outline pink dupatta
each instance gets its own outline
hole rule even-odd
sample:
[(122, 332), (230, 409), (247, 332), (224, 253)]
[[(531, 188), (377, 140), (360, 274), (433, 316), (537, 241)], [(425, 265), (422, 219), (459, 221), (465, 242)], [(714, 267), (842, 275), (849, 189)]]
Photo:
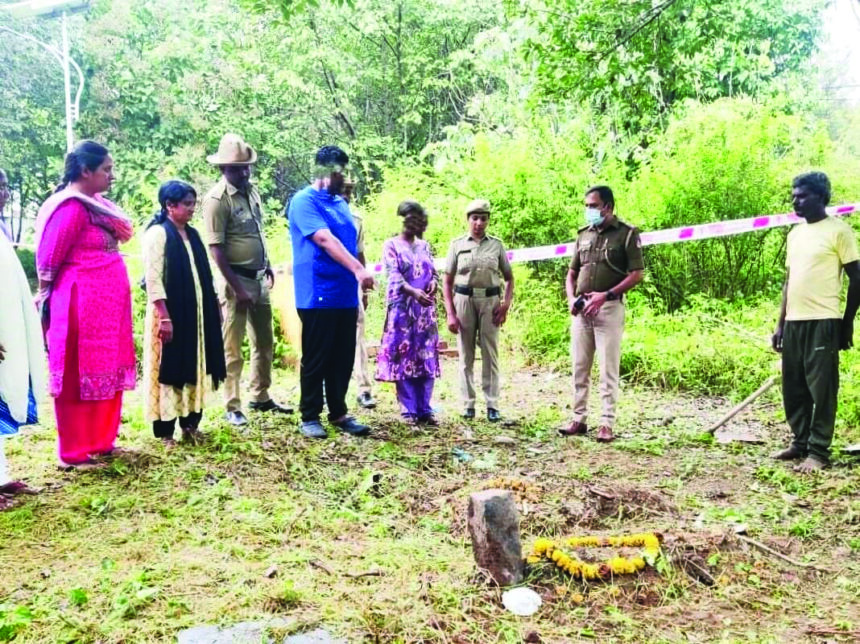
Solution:
[(40, 206), (35, 225), (36, 245), (39, 246), (46, 226), (53, 215), (63, 203), (71, 199), (77, 199), (89, 210), (91, 222), (96, 225), (106, 229), (121, 243), (129, 241), (133, 234), (133, 226), (130, 218), (115, 204), (100, 195), (90, 197), (78, 191), (67, 187), (52, 195)]
[[(65, 387), (64, 378), (74, 378), (79, 382), (81, 400), (110, 400), (120, 391), (134, 388), (136, 365), (132, 334), (130, 285), (126, 268), (118, 249), (118, 242), (129, 241), (133, 232), (131, 221), (116, 205), (101, 196), (89, 197), (71, 189), (65, 189), (51, 196), (41, 207), (36, 222), (36, 264), (40, 280), (48, 285), (38, 298), (49, 310), (50, 322), (45, 326), (50, 375), (49, 389), (52, 396), (59, 396)], [(69, 342), (76, 342), (78, 356), (77, 373), (64, 373)]]

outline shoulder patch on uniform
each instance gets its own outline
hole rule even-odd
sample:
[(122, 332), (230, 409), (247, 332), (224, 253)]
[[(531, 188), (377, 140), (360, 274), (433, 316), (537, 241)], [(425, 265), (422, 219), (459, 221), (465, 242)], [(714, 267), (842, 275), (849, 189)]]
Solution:
[(216, 183), (206, 194), (203, 199), (215, 199), (220, 201), (226, 191), (226, 186), (222, 186)]

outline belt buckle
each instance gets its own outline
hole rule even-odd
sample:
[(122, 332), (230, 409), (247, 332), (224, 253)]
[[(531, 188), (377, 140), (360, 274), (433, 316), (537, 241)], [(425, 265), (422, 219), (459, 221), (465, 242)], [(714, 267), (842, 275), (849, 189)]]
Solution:
[(485, 298), (486, 296), (487, 288), (481, 288), (473, 287), (473, 295), (474, 297), (478, 297)]

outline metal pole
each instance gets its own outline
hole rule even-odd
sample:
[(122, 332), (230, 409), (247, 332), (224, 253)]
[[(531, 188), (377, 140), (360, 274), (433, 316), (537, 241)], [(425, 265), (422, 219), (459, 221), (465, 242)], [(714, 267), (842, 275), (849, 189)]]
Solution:
[(62, 37), (64, 78), (65, 86), (65, 106), (66, 132), (67, 152), (71, 152), (74, 145), (74, 139), (73, 122), (74, 116), (71, 95), (69, 41), (67, 25), (67, 17), (66, 12), (62, 12)]

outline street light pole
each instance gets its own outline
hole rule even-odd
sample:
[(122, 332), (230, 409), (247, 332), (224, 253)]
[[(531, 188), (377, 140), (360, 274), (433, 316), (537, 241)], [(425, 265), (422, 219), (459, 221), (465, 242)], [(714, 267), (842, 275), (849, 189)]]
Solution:
[[(0, 5), (0, 12), (5, 12), (15, 17), (52, 16), (61, 15), (62, 46), (61, 52), (54, 46), (40, 41), (32, 36), (18, 32), (4, 25), (0, 25), (0, 31), (5, 31), (35, 43), (42, 47), (54, 56), (63, 67), (64, 79), (65, 107), (66, 151), (70, 152), (74, 145), (74, 123), (80, 116), (80, 101), (84, 85), (84, 76), (80, 67), (71, 57), (68, 30), (68, 13), (86, 10), (90, 0), (32, 0), (8, 5)], [(75, 68), (78, 78), (78, 85), (74, 101), (71, 94), (71, 66)]]
[[(73, 109), (71, 98), (71, 83), (69, 41), (67, 22), (67, 15), (64, 11), (62, 14), (62, 48), (64, 73), (65, 95), (66, 135), (66, 149), (67, 153), (71, 152), (74, 145), (74, 137), (73, 122), (77, 119), (77, 115)], [(80, 86), (83, 87), (83, 77), (81, 74), (80, 79)]]

